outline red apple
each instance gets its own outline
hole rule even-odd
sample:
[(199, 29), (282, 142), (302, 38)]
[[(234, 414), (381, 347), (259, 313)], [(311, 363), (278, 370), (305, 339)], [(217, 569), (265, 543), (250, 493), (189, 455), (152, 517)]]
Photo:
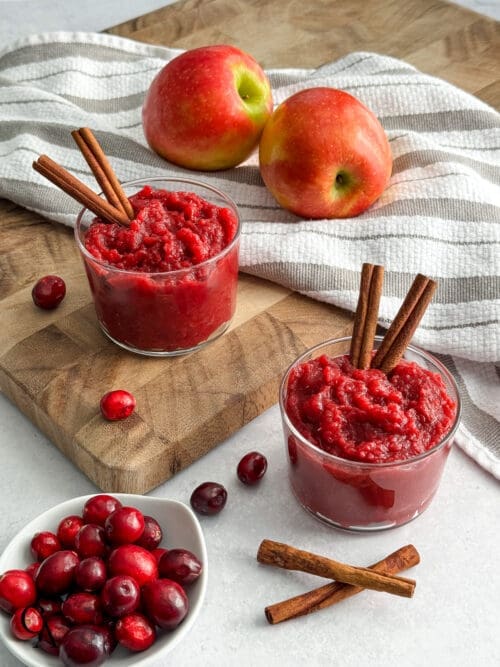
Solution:
[(381, 195), (389, 180), (392, 167), (392, 155), (385, 132), (375, 115), (358, 100), (344, 91), (325, 87), (302, 90), (286, 99), (275, 111), (266, 125), (260, 140), (259, 157), (261, 175), (266, 185), (281, 206), (304, 218), (340, 218), (356, 216), (364, 211)]
[(183, 167), (200, 170), (213, 170), (229, 168), (238, 164), (247, 158), (257, 145), (263, 128), (271, 114), (273, 106), (270, 84), (259, 64), (250, 56), (237, 48), (227, 45), (216, 45), (197, 48), (183, 53), (172, 60), (155, 77), (146, 95), (143, 107), (143, 126), (146, 139), (153, 150), (166, 159)]

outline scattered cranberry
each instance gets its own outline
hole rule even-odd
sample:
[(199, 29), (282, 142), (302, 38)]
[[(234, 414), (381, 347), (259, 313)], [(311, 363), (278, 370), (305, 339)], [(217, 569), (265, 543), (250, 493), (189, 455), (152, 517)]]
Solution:
[(105, 494), (99, 494), (88, 499), (85, 504), (82, 513), (83, 519), (83, 523), (88, 524), (90, 523), (104, 526), (106, 520), (109, 515), (116, 510), (122, 507), (122, 503), (117, 499), (112, 496)]
[(144, 530), (140, 537), (136, 542), (136, 544), (152, 552), (161, 542), (163, 537), (162, 530), (158, 522), (153, 517), (145, 515), (144, 518)]
[(201, 514), (208, 515), (218, 514), (225, 506), (227, 498), (227, 490), (220, 484), (212, 482), (205, 482), (197, 487), (191, 495), (190, 502), (194, 510)]
[(109, 557), (108, 564), (109, 574), (113, 576), (118, 575), (126, 575), (134, 578), (138, 585), (142, 586), (158, 577), (158, 568), (156, 560), (152, 553), (137, 545), (133, 544), (124, 544), (113, 550)]
[[(70, 549), (75, 549), (75, 537), (84, 524), (83, 520), (80, 516), (72, 515), (62, 519), (58, 526), (57, 532), (57, 536), (63, 547)], [(87, 521), (87, 523), (98, 523), (95, 521)]]
[(18, 609), (31, 606), (35, 603), (37, 594), (33, 578), (24, 570), (13, 569), (7, 571), (0, 576), (0, 609), (10, 614), (14, 613)]
[(116, 622), (115, 634), (119, 643), (132, 651), (136, 652), (145, 650), (153, 644), (156, 638), (156, 631), (154, 625), (143, 615), (139, 613), (134, 613), (123, 617)]
[(63, 279), (54, 275), (47, 275), (38, 280), (32, 290), (32, 297), (34, 304), (40, 308), (50, 310), (56, 308), (61, 302), (63, 300), (66, 293), (66, 287)]
[(10, 625), (12, 635), (16, 638), (22, 640), (27, 640), (33, 638), (40, 633), (43, 627), (43, 620), (39, 611), (32, 607), (26, 607), (28, 608), (19, 609), (11, 616)]
[(130, 416), (134, 410), (136, 405), (136, 401), (133, 395), (124, 390), (114, 390), (106, 394), (101, 398), (100, 405), (101, 412), (104, 418), (110, 421), (122, 420)]
[(254, 451), (246, 454), (240, 461), (237, 467), (237, 474), (240, 481), (247, 485), (254, 485), (263, 477), (267, 469), (267, 460), (265, 456), (258, 452)]
[(83, 664), (89, 667), (97, 667), (103, 663), (107, 657), (106, 645), (104, 634), (94, 627), (87, 625), (81, 625), (73, 628), (66, 634), (60, 647), (60, 656), (64, 665), (68, 667), (76, 667)]
[(52, 596), (62, 595), (68, 592), (73, 583), (79, 559), (75, 552), (68, 550), (63, 550), (55, 553), (50, 556), (43, 561), (36, 575), (35, 580), (36, 587), (43, 595)]
[(104, 526), (107, 538), (111, 544), (118, 545), (123, 544), (132, 543), (140, 538), (144, 530), (145, 523), (143, 514), (138, 509), (131, 507), (121, 507), (108, 516)]
[(145, 585), (142, 590), (142, 597), (146, 612), (146, 614), (155, 624), (164, 629), (171, 630), (175, 629), (182, 621), (185, 617), (188, 611), (189, 605), (188, 599), (184, 590), (178, 583), (167, 579), (157, 579)]
[(88, 592), (94, 592), (100, 590), (105, 584), (107, 577), (107, 569), (104, 560), (99, 557), (93, 556), (81, 560), (76, 569), (75, 580), (77, 586), (82, 590)]
[(39, 532), (34, 535), (31, 541), (31, 551), (34, 558), (41, 562), (46, 558), (57, 551), (61, 550), (62, 546), (57, 536), (53, 533), (49, 531), (42, 532)]
[(159, 571), (160, 577), (166, 578), (175, 581), (183, 586), (187, 585), (193, 582), (200, 576), (202, 569), (202, 565), (199, 559), (191, 552), (185, 549), (172, 549), (162, 556), (159, 563)]
[(118, 575), (107, 580), (105, 585), (101, 593), (101, 598), (104, 610), (110, 616), (117, 618), (133, 612), (138, 609), (140, 602), (140, 589), (138, 584), (132, 577), (124, 575)]

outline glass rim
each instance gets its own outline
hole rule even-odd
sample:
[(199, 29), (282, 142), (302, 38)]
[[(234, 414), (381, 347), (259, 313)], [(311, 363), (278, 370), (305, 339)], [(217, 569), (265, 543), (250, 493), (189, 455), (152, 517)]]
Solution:
[[(279, 398), (280, 411), (283, 420), (294, 436), (309, 449), (334, 463), (363, 470), (381, 470), (409, 465), (422, 460), (442, 449), (454, 436), (460, 423), (462, 408), (461, 398), (456, 381), (448, 369), (432, 354), (413, 344), (408, 345), (406, 349), (416, 353), (435, 366), (442, 375), (446, 378), (453, 389), (457, 408), (454, 421), (446, 435), (435, 445), (430, 449), (418, 455), (407, 459), (388, 462), (374, 462), (358, 461), (341, 457), (326, 451), (311, 442), (301, 434), (291, 421), (285, 409), (284, 399), (287, 382), (292, 369), (315, 352), (324, 347), (338, 343), (351, 341), (352, 335), (339, 338), (334, 338), (320, 343), (306, 350), (289, 365), (280, 383)], [(381, 341), (384, 336), (376, 335), (374, 341)]]
[[(123, 188), (149, 184), (157, 182), (176, 183), (185, 183), (208, 190), (225, 200), (234, 210), (237, 220), (237, 228), (236, 233), (231, 242), (215, 255), (197, 264), (175, 270), (150, 272), (119, 268), (92, 255), (81, 241), (79, 234), (83, 217), (89, 209), (85, 207), (79, 210), (74, 228), (74, 235), (79, 250), (82, 256), (111, 271), (122, 274), (144, 275), (146, 277), (172, 277), (185, 274), (197, 269), (205, 267), (216, 262), (230, 252), (240, 239), (241, 231), (241, 220), (237, 204), (229, 195), (212, 185), (195, 179), (178, 177), (152, 177), (120, 182)], [(102, 197), (102, 191), (97, 194)]]

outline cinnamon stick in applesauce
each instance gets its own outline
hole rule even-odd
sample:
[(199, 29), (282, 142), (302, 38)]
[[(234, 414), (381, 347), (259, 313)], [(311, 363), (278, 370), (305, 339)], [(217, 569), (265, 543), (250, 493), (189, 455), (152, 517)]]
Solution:
[(119, 224), (128, 224), (129, 221), (126, 214), (110, 205), (107, 201), (101, 198), (82, 182), (46, 155), (41, 155), (32, 165), (33, 169), (39, 173), (61, 189), (83, 206), (87, 208), (97, 216), (110, 222), (115, 222)]
[(362, 369), (366, 369), (370, 367), (372, 352), (378, 317), (379, 304), (382, 292), (384, 272), (383, 266), (364, 263), (362, 268), (358, 302), (356, 310), (353, 328), (350, 352), (350, 359), (353, 366)]
[(262, 563), (272, 565), (286, 569), (302, 571), (364, 588), (388, 593), (404, 597), (412, 597), (417, 583), (413, 580), (377, 572), (368, 568), (355, 567), (309, 552), (301, 550), (289, 545), (265, 539), (258, 548), (257, 560)]
[[(276, 624), (327, 608), (343, 600), (362, 592), (366, 588), (338, 582), (332, 582), (305, 593), (265, 607), (266, 618), (270, 624)], [(370, 566), (369, 569), (384, 574), (393, 575), (417, 565), (420, 561), (419, 553), (413, 545), (407, 545), (392, 553), (382, 560)]]
[(419, 273), (415, 278), (409, 291), (393, 321), (386, 333), (379, 348), (372, 360), (371, 367), (379, 369), (386, 373), (390, 372), (399, 362), (411, 340), (432, 298), (437, 287), (437, 282)]
[(108, 159), (96, 138), (91, 129), (84, 127), (71, 133), (74, 140), (77, 145), (104, 193), (106, 198), (110, 204), (126, 215), (129, 220), (134, 219), (134, 211)]

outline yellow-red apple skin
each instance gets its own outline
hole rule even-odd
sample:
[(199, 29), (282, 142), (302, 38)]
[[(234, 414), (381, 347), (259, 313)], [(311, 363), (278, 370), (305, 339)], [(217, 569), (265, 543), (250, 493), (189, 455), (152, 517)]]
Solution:
[[(344, 91), (323, 87), (305, 89), (293, 95), (278, 106), (264, 128), (259, 145), (259, 162), (261, 175), (266, 185), (281, 206), (304, 218), (341, 218), (357, 216), (375, 202), (387, 186), (392, 170), (392, 154), (385, 131), (376, 116), (356, 98)], [(340, 173), (340, 184), (336, 179)]]
[[(200, 170), (213, 170), (229, 168), (245, 160), (257, 146), (263, 128), (273, 109), (272, 91), (267, 76), (252, 56), (231, 45), (216, 45), (196, 48), (181, 54), (168, 63), (157, 75), (150, 85), (143, 104), (143, 125), (145, 136), (151, 148), (165, 159), (186, 168)], [(250, 108), (238, 91), (238, 83), (241, 79), (254, 83), (255, 104)]]

